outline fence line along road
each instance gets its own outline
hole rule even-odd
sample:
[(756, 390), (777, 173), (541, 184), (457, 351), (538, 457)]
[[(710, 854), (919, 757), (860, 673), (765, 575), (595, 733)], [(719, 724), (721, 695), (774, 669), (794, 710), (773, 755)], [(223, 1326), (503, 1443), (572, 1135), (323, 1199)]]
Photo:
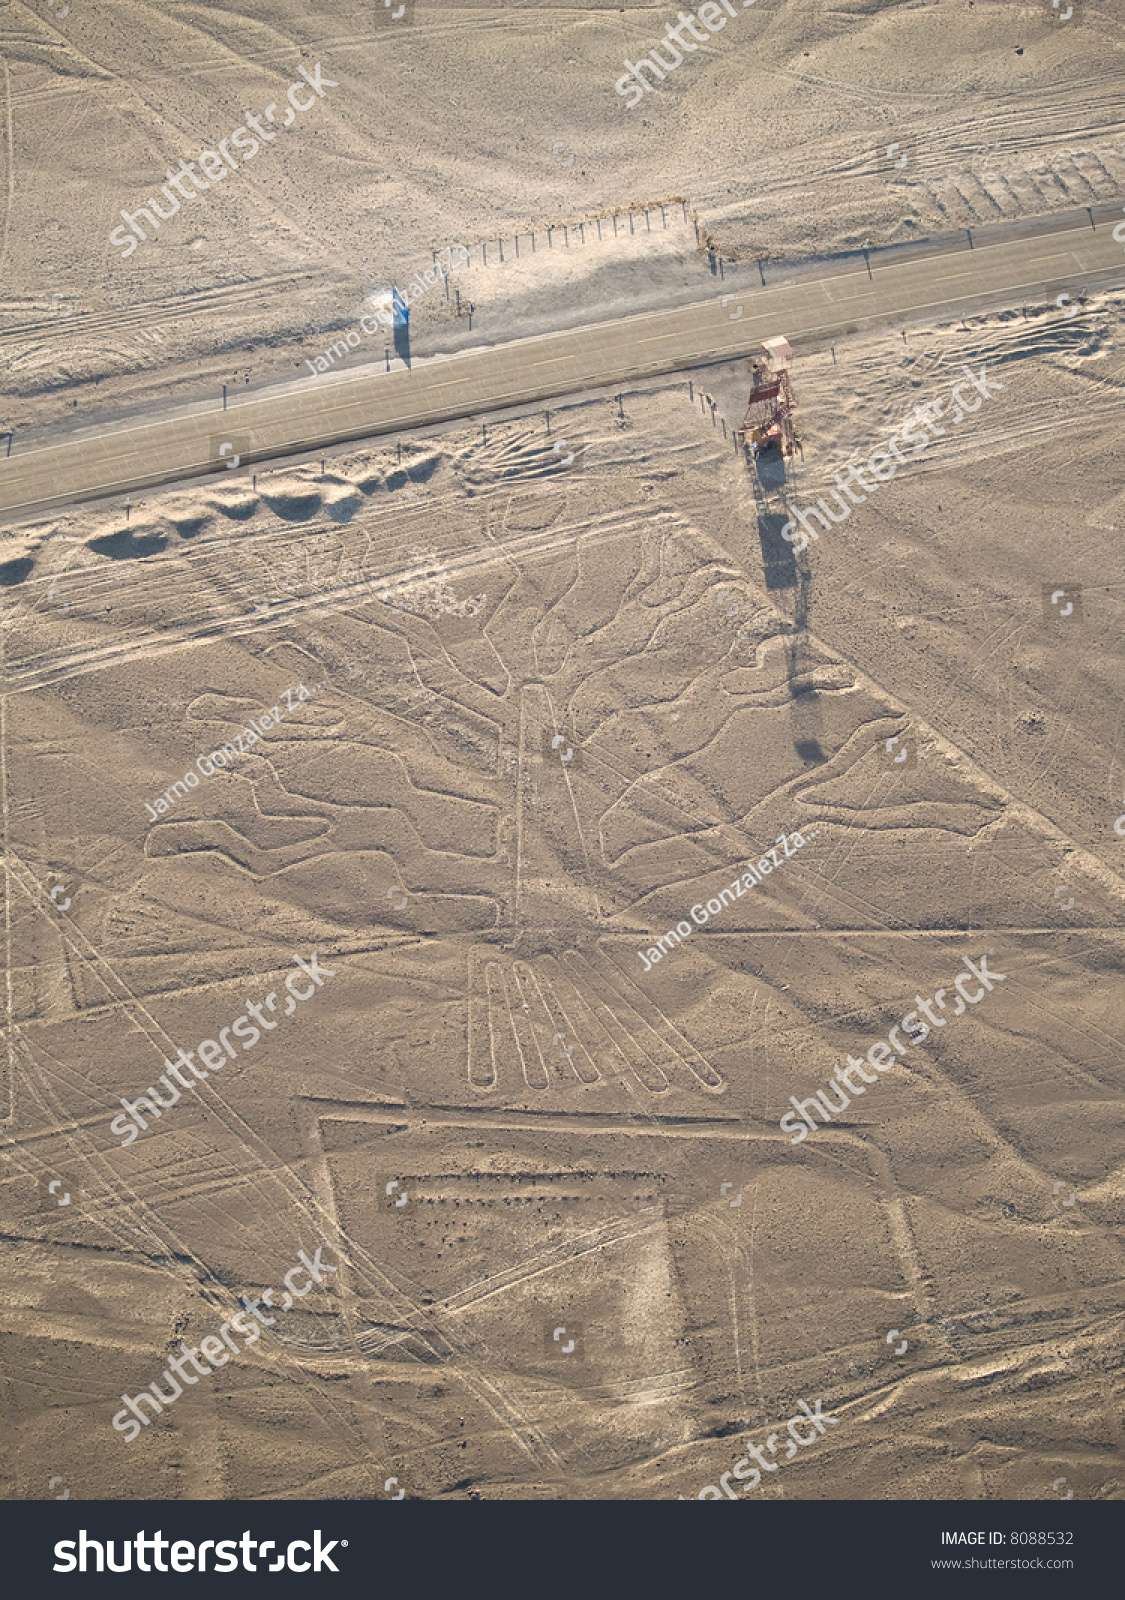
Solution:
[(226, 464), (237, 452), (240, 465), (419, 427), (727, 360), (755, 351), (762, 339), (782, 331), (794, 342), (905, 322), (922, 314), (944, 319), (998, 305), (1018, 305), (1037, 295), (1108, 286), (1115, 273), (1125, 283), (1125, 251), (1104, 222), (1096, 230), (1085, 224), (1063, 231), (1045, 224), (1043, 232), (875, 265), (852, 264), (817, 278), (715, 294), (705, 301), (416, 362), (411, 370), (366, 368), (264, 391), (224, 410), (192, 411), (76, 436), (0, 459), (0, 514), (12, 518), (213, 473), (234, 480)]

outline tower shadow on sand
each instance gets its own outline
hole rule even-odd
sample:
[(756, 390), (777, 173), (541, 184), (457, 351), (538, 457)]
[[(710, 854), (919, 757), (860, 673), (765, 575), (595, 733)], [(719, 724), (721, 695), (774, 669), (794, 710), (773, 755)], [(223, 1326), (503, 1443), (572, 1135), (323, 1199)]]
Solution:
[[(786, 494), (792, 487), (791, 464), (780, 451), (772, 450), (757, 455), (747, 452), (758, 511), (758, 532), (766, 590), (780, 599), (783, 591), (794, 591), (791, 615), (793, 630), (785, 641), (788, 687), (793, 706), (791, 730), (795, 752), (808, 767), (821, 764), (829, 758), (822, 747), (823, 717), (814, 678), (809, 676), (808, 619), (811, 589), (811, 573), (806, 559), (782, 533), (789, 521)], [(782, 608), (790, 611), (786, 601)]]

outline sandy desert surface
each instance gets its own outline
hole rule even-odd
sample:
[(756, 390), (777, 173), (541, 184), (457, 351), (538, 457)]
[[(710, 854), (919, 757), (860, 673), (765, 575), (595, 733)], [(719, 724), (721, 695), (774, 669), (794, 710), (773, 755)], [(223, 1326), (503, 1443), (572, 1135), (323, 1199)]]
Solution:
[[(755, 458), (736, 439), (752, 378), (746, 359), (343, 447), (13, 522), (0, 549), (0, 803), (4, 832), (5, 1043), (0, 1053), (1, 1495), (81, 1498), (1006, 1499), (1123, 1497), (1125, 794), (1122, 281), (1062, 304), (1033, 292), (969, 318), (935, 316), (793, 348), (799, 453)], [(420, 358), (699, 299), (768, 270), (813, 273), (833, 255), (1120, 201), (1125, 169), (1120, 6), (949, 0), (757, 0), (630, 113), (613, 82), (676, 18), (672, 7), (411, 5), (398, 22), (355, 0), (214, 7), (0, 1), (0, 429), (18, 450), (122, 419), (294, 381), (380, 291), (454, 243), (488, 248), (411, 308), (411, 348)], [(181, 158), (192, 159), (318, 64), (335, 85), (219, 194), (200, 194), (124, 260), (106, 236)], [(969, 368), (995, 390), (804, 550), (781, 530)], [(934, 1026), (796, 1143), (780, 1121), (937, 994)], [(954, 1012), (966, 961), (1000, 976)], [(211, 1070), (160, 1081), (184, 1051)], [(155, 1382), (157, 1408), (121, 1408)]]

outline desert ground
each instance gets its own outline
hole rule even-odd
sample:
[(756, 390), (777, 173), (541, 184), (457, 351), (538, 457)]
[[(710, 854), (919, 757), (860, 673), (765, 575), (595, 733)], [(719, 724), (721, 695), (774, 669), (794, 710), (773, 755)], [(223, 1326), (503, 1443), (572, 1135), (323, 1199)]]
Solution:
[[(1010, 305), (793, 344), (798, 453), (755, 457), (737, 439), (753, 375), (747, 358), (270, 462), (11, 522), (0, 550), (0, 786), (5, 872), (0, 1127), (0, 1496), (120, 1499), (1023, 1499), (1123, 1497), (1125, 754), (1122, 531), (1124, 245), (1121, 282), (1059, 302), (1014, 286)], [(455, 243), (488, 248), (411, 308), (416, 361), (700, 299), (765, 272), (811, 274), (840, 254), (1120, 201), (1125, 167), (1120, 8), (961, 0), (757, 0), (630, 113), (613, 83), (674, 17), (672, 7), (412, 5), (397, 25), (371, 4), (180, 6), (0, 1), (0, 430), (19, 451), (115, 422), (295, 381), (368, 303)], [(260, 160), (122, 260), (106, 236), (181, 157), (192, 158), (319, 62), (334, 85)], [(994, 392), (803, 550), (780, 530), (966, 372), (987, 371)], [(982, 957), (999, 978), (796, 1144), (780, 1120)], [(121, 1406), (238, 1316), (258, 1333), (126, 1436)], [(173, 1094), (160, 1075), (255, 1005), (261, 1036)], [(153, 1085), (172, 1102), (126, 1140), (120, 1118)], [(761, 860), (761, 883), (692, 917)], [(788, 1447), (803, 1402), (832, 1419)]]

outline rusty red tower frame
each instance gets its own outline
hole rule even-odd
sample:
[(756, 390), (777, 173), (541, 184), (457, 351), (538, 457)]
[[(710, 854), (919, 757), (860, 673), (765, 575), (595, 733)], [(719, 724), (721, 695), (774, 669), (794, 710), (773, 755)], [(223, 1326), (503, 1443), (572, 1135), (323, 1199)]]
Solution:
[(754, 384), (749, 396), (745, 418), (735, 434), (744, 445), (750, 444), (757, 454), (777, 447), (786, 456), (792, 455), (797, 445), (794, 421), (795, 404), (788, 373), (792, 352), (787, 340), (782, 335), (763, 342), (768, 364), (753, 362)]

